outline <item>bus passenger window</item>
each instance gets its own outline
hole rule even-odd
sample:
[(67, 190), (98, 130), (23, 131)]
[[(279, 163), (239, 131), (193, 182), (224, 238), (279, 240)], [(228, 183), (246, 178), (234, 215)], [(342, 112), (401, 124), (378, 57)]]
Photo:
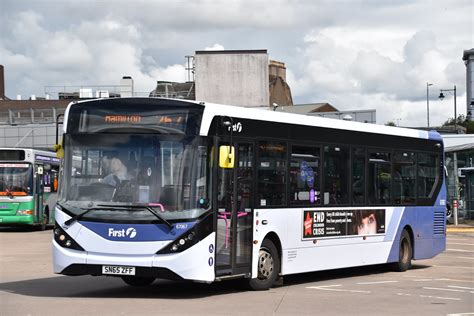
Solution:
[(369, 201), (370, 204), (391, 204), (391, 154), (387, 152), (370, 152), (369, 155), (368, 183)]
[(275, 206), (284, 205), (286, 201), (286, 144), (278, 142), (259, 142), (259, 160), (257, 165), (258, 173), (258, 204), (261, 206)]
[(417, 161), (417, 194), (419, 198), (430, 198), (433, 196), (436, 185), (440, 179), (439, 170), (438, 166), (440, 165), (439, 160), (439, 155), (423, 153), (419, 153)]
[(415, 153), (411, 152), (397, 152), (394, 154), (393, 187), (393, 192), (394, 204), (415, 204), (415, 184), (416, 180), (415, 157)]
[(309, 205), (320, 204), (320, 147), (298, 146), (293, 146), (291, 151), (290, 170), (289, 178), (290, 180), (290, 192), (289, 199), (291, 204), (298, 205)]
[(324, 204), (349, 204), (349, 192), (348, 188), (349, 184), (349, 150), (347, 147), (337, 146), (324, 146), (324, 187), (323, 191), (324, 193), (323, 198)]
[(365, 163), (366, 157), (365, 149), (357, 148), (353, 148), (352, 169), (352, 198), (353, 204), (360, 205), (365, 204)]

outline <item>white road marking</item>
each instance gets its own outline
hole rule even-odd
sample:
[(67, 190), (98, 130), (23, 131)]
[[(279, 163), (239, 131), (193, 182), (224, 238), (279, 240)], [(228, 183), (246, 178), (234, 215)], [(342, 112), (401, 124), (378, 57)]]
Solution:
[[(454, 289), (443, 288), (427, 287), (423, 287), (423, 289), (432, 290), (448, 291), (453, 292), (459, 292), (466, 293), (468, 292), (464, 290)], [(473, 291), (472, 293), (474, 293)]]
[(305, 287), (308, 289), (314, 289), (328, 291), (346, 292), (355, 293), (371, 293), (371, 291), (353, 290), (337, 289), (331, 288), (334, 287), (338, 287), (342, 285), (329, 285), (327, 286), (321, 286), (315, 287), (317, 286), (311, 287)]
[(447, 242), (447, 245), (461, 245), (474, 246), (474, 244), (468, 243), (455, 243)]
[(434, 280), (438, 281), (445, 281), (458, 282), (467, 283), (465, 282), (470, 283), (474, 283), (474, 281), (472, 280), (460, 280), (454, 279), (444, 278), (441, 278), (437, 279)]
[(474, 251), (461, 249), (446, 249), (447, 251), (460, 252), (474, 253)]
[(453, 266), (439, 265), (433, 265), (433, 267), (439, 267), (448, 268), (463, 269), (474, 269), (474, 267), (457, 266)]
[(460, 298), (444, 297), (430, 296), (424, 295), (420, 295), (420, 297), (425, 298), (433, 298), (437, 299), (452, 300), (457, 300), (457, 301), (461, 300)]
[[(419, 295), (419, 297), (426, 298), (444, 299), (445, 300), (461, 300), (460, 298), (446, 297), (429, 296), (427, 295)], [(397, 294), (397, 295), (402, 296), (412, 296), (412, 294), (398, 293)], [(454, 313), (453, 315), (455, 315)], [(467, 313), (466, 315), (468, 315)]]
[(474, 257), (458, 257), (456, 258), (463, 259), (467, 259), (474, 260)]
[(418, 282), (422, 282), (433, 281), (433, 279), (417, 279), (412, 281)]
[(469, 290), (474, 290), (474, 288), (465, 287), (457, 286), (447, 286), (450, 288), (455, 288)]
[(375, 282), (361, 282), (356, 284), (361, 285), (366, 285), (377, 284), (392, 283), (398, 283), (398, 281), (377, 281)]
[(456, 313), (454, 314), (447, 314), (447, 316), (455, 316), (470, 315), (474, 315), (474, 313)]

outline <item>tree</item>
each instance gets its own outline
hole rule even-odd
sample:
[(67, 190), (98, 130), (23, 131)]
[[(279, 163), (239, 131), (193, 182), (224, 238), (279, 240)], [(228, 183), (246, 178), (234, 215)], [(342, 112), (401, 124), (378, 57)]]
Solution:
[(394, 126), (395, 128), (396, 124), (392, 121), (388, 121), (390, 122), (385, 123), (385, 126)]
[[(456, 122), (456, 123), (458, 126), (462, 126), (466, 128), (466, 133), (469, 134), (474, 134), (474, 121), (471, 121), (465, 118), (466, 117), (462, 114), (460, 114), (457, 119)], [(446, 122), (444, 122), (442, 126), (450, 126), (454, 125), (455, 122), (453, 118), (449, 118)]]

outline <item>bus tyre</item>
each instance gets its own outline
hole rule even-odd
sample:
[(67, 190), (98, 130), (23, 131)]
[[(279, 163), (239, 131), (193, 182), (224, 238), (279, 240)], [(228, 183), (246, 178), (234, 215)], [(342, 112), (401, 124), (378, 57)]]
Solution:
[(40, 231), (44, 231), (46, 229), (49, 222), (49, 214), (47, 210), (45, 210), (43, 214), (43, 219), (39, 225), (38, 228)]
[(400, 238), (399, 251), (399, 258), (398, 262), (394, 263), (393, 267), (394, 267), (395, 271), (402, 272), (403, 272), (411, 268), (411, 263), (413, 251), (410, 236), (407, 230), (403, 230), (403, 231)]
[(267, 290), (273, 286), (278, 275), (280, 270), (280, 259), (276, 248), (272, 241), (266, 238), (263, 242), (259, 251), (258, 262), (258, 273), (257, 278), (251, 279), (249, 281), (249, 285), (252, 290)]
[(125, 283), (132, 286), (147, 286), (154, 282), (155, 280), (155, 278), (151, 277), (143, 277), (127, 276), (123, 276), (122, 278)]

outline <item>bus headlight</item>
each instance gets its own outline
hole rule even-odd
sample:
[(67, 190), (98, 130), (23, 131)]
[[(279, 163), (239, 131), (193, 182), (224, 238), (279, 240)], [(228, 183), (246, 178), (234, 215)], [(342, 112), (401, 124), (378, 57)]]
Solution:
[(85, 250), (75, 241), (59, 226), (57, 222), (55, 222), (55, 226), (53, 230), (54, 234), (54, 240), (62, 247), (81, 251)]
[(16, 213), (16, 215), (21, 216), (29, 215), (33, 215), (33, 211), (31, 210), (18, 210)]
[(213, 217), (211, 212), (202, 218), (194, 227), (180, 236), (162, 249), (157, 252), (157, 254), (165, 254), (176, 253), (181, 252), (191, 247), (212, 233), (213, 228), (213, 224), (212, 219)]

